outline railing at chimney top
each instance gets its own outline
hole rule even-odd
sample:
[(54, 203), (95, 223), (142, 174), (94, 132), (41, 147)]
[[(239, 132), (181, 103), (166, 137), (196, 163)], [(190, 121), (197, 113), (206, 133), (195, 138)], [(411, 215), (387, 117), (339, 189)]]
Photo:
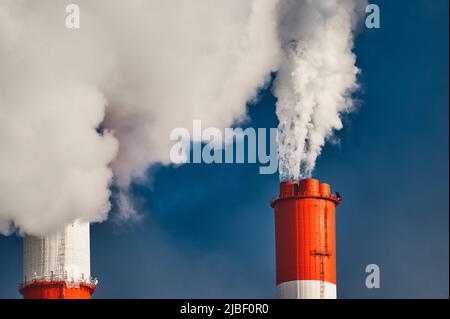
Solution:
[(31, 280), (25, 276), (23, 281), (21, 285), (23, 287), (30, 284), (37, 282), (43, 282), (64, 281), (73, 284), (79, 283), (83, 283), (96, 286), (98, 282), (97, 278), (91, 277), (86, 278), (82, 272), (81, 276), (69, 276), (66, 271), (63, 276), (59, 275), (60, 274), (55, 275), (52, 271), (49, 275), (43, 275), (39, 276), (35, 273)]

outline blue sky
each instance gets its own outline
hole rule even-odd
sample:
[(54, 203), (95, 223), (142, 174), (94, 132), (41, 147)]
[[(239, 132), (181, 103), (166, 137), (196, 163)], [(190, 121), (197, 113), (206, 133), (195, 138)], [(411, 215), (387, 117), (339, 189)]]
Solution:
[[(337, 281), (339, 298), (389, 298), (448, 297), (449, 268), (448, 225), (449, 208), (448, 87), (448, 0), (378, 1), (381, 11), (381, 29), (363, 30), (356, 40), (357, 65), (362, 69), (358, 97), (362, 102), (358, 111), (346, 117), (344, 129), (336, 134), (340, 139), (340, 145), (327, 145), (317, 163), (315, 177), (331, 184), (334, 190), (342, 193), (343, 201), (337, 211)], [(278, 175), (259, 175), (257, 164), (191, 164), (176, 168), (170, 167), (152, 168), (149, 172), (152, 183), (133, 185), (133, 196), (138, 204), (143, 218), (141, 222), (121, 225), (109, 221), (91, 226), (92, 274), (100, 280), (95, 298), (217, 297), (275, 297), (274, 218), (269, 200), (278, 192)], [(20, 298), (17, 288), (22, 272), (21, 240), (17, 237), (0, 237), (0, 298)], [(276, 127), (275, 100), (269, 89), (261, 91), (259, 102), (249, 107), (249, 121), (246, 125), (254, 127)], [(368, 290), (364, 285), (366, 264), (377, 263), (381, 269), (381, 288)]]

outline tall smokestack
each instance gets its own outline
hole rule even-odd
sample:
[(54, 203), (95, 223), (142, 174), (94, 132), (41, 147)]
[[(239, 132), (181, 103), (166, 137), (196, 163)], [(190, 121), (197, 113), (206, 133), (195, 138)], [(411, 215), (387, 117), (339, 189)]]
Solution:
[(30, 236), (24, 237), (24, 276), (20, 291), (25, 299), (90, 299), (96, 287), (97, 280), (90, 277), (90, 246), (89, 223), (80, 223), (76, 222), (66, 227), (64, 230), (40, 237)]
[(315, 179), (304, 179), (299, 182), (289, 181), (280, 183), (280, 195), (272, 201), (271, 206), (275, 209), (276, 253), (276, 280), (278, 297), (284, 299), (336, 299), (336, 260), (335, 237), (335, 208), (339, 203), (341, 199), (339, 194), (331, 194), (329, 184), (321, 183)]

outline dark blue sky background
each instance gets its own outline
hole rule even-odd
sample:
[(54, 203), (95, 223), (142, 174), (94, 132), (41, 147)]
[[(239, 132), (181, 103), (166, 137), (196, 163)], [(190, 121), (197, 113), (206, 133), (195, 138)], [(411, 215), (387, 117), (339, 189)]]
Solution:
[[(346, 118), (345, 128), (337, 134), (341, 145), (327, 145), (317, 163), (315, 177), (331, 184), (344, 198), (337, 211), (337, 258), (338, 298), (449, 297), (449, 253), (448, 218), (449, 214), (448, 29), (448, 0), (413, 0), (407, 1), (377, 0), (381, 10), (381, 29), (363, 30), (356, 40), (357, 65), (362, 69), (359, 98), (363, 101), (358, 111)], [(258, 166), (251, 164), (206, 165), (192, 164), (177, 168), (165, 167), (151, 170), (152, 184), (133, 186), (133, 194), (144, 217), (141, 222), (119, 226), (110, 221), (91, 226), (92, 274), (100, 279), (96, 298), (211, 297), (275, 297), (274, 230), (274, 216), (268, 202), (278, 191), (278, 175), (258, 175)], [(21, 239), (14, 236), (0, 238), (0, 298), (20, 298), (17, 288), (22, 272)], [(275, 102), (269, 88), (261, 93), (260, 101), (249, 108), (249, 125), (253, 127), (276, 127)], [(365, 266), (372, 262), (381, 267), (381, 289), (365, 288)]]

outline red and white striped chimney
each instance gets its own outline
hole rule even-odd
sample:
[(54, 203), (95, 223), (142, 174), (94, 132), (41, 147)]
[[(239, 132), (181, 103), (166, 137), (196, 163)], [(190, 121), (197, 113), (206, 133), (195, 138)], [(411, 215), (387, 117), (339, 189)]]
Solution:
[(95, 290), (97, 282), (97, 280), (90, 277), (90, 251), (89, 224), (75, 222), (62, 230), (42, 237), (29, 236), (25, 236), (24, 241), (24, 276), (20, 291), (25, 299), (89, 299)]
[(336, 259), (335, 236), (335, 208), (341, 200), (340, 195), (331, 194), (329, 185), (314, 179), (306, 179), (299, 182), (290, 181), (280, 183), (280, 195), (272, 201), (271, 206), (275, 209), (276, 253), (276, 273), (277, 293), (279, 298), (294, 299), (335, 299), (337, 295), (336, 290)]

